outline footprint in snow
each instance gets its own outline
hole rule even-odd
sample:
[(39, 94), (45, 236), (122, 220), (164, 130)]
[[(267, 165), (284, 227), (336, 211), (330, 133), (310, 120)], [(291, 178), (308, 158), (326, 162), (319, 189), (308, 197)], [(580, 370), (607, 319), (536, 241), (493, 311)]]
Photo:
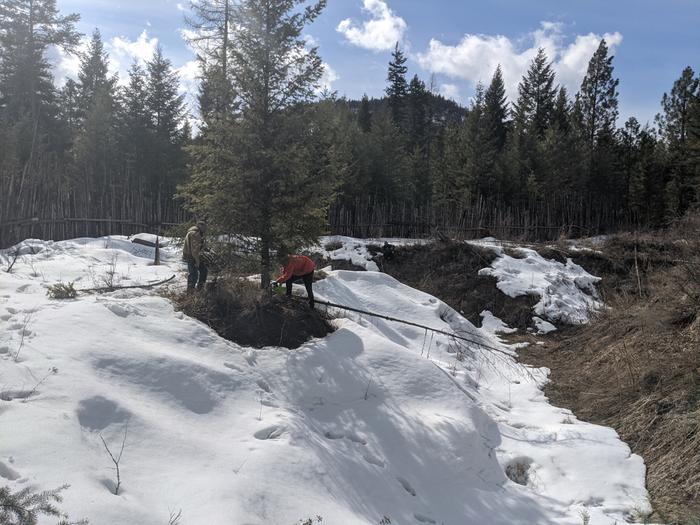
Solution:
[(256, 366), (257, 362), (257, 354), (253, 349), (249, 350), (245, 353), (244, 357), (250, 366)]
[(132, 315), (136, 315), (143, 316), (140, 310), (134, 307), (129, 305), (125, 305), (117, 303), (106, 303), (104, 306), (114, 314), (122, 318), (126, 318)]
[(415, 490), (412, 486), (406, 479), (401, 477), (397, 477), (397, 481), (401, 484), (405, 491), (409, 493), (411, 496), (415, 497), (417, 494)]
[(265, 380), (261, 379), (260, 379), (256, 381), (256, 383), (261, 389), (267, 393), (271, 393), (272, 391), (269, 385)]
[(0, 461), (0, 477), (10, 481), (16, 481), (21, 477), (19, 473), (4, 463)]
[(236, 372), (238, 372), (242, 373), (243, 371), (241, 368), (232, 363), (226, 362), (225, 361), (224, 366), (227, 368)]
[(381, 468), (384, 468), (385, 464), (382, 460), (372, 454), (368, 452), (363, 455), (363, 459), (367, 462), (373, 465), (377, 466)]
[(285, 433), (285, 428), (281, 426), (271, 426), (258, 431), (254, 435), (255, 438), (261, 440), (274, 440), (279, 438)]
[(17, 399), (25, 399), (29, 398), (33, 394), (37, 394), (39, 391), (23, 390), (7, 390), (3, 391), (0, 391), (0, 400), (5, 401), (11, 401)]
[(422, 523), (436, 524), (437, 522), (433, 519), (422, 514), (418, 513), (414, 513), (414, 516), (416, 520)]

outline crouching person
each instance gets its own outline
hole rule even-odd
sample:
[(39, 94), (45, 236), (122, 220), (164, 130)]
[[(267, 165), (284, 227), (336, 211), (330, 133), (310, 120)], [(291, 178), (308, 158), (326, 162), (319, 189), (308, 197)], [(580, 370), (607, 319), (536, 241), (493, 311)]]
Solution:
[(187, 291), (191, 292), (195, 289), (200, 290), (203, 288), (207, 278), (208, 269), (202, 257), (204, 251), (205, 241), (205, 234), (207, 230), (207, 226), (205, 222), (199, 221), (196, 225), (190, 228), (187, 233), (184, 241), (183, 252), (183, 260), (187, 262), (188, 268), (188, 276)]
[(313, 280), (315, 268), (315, 263), (307, 257), (302, 255), (290, 255), (286, 249), (279, 249), (277, 255), (278, 262), (283, 266), (283, 272), (271, 285), (276, 286), (286, 284), (286, 295), (291, 297), (294, 282), (303, 282), (306, 289), (310, 307), (314, 308)]

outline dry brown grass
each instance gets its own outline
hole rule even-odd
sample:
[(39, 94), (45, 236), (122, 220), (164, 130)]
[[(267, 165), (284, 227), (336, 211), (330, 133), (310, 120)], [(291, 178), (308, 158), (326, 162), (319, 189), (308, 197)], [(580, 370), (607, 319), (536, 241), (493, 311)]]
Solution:
[(615, 428), (632, 450), (643, 457), (647, 466), (647, 484), (656, 513), (654, 520), (677, 523), (697, 523), (700, 512), (700, 237), (691, 220), (669, 231), (655, 234), (614, 236), (602, 248), (603, 254), (586, 253), (573, 257), (588, 270), (603, 277), (602, 290), (609, 309), (602, 312), (587, 326), (572, 328), (553, 336), (545, 347), (524, 349), (520, 357), (531, 364), (549, 367), (552, 371), (547, 393), (553, 403), (572, 409), (579, 418)]

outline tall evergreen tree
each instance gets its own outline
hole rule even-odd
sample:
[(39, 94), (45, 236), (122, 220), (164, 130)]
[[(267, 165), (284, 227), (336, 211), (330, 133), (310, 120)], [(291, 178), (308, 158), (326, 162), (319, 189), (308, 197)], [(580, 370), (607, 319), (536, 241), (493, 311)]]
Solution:
[(496, 150), (500, 151), (506, 142), (508, 107), (501, 66), (499, 65), (495, 71), (490, 84), (484, 95), (484, 124), (493, 141)]
[[(324, 0), (305, 6), (306, 0), (241, 0), (232, 7), (232, 29), (229, 74), (235, 91), (240, 99), (240, 113), (235, 120), (212, 129), (203, 137), (200, 145), (190, 149), (195, 161), (192, 179), (183, 189), (193, 211), (208, 214), (220, 229), (257, 237), (261, 263), (261, 285), (268, 286), (271, 269), (271, 249), (282, 240), (292, 244), (315, 240), (325, 226), (319, 219), (319, 211), (329, 207), (334, 172), (329, 167), (309, 166), (315, 159), (309, 155), (309, 145), (318, 125), (307, 110), (316, 93), (323, 71), (323, 65), (316, 48), (308, 49), (302, 35), (304, 28), (319, 16), (326, 4)], [(318, 162), (328, 162), (326, 156)]]
[(148, 164), (148, 158), (151, 151), (151, 140), (149, 116), (144, 103), (147, 99), (146, 76), (144, 69), (135, 61), (127, 72), (129, 76), (127, 85), (121, 90), (120, 99), (119, 126), (119, 149), (122, 154), (125, 172), (125, 177), (131, 187), (144, 191), (150, 172)]
[(544, 49), (540, 48), (536, 56), (532, 61), (526, 73), (518, 87), (519, 96), (515, 108), (516, 121), (518, 126), (534, 134), (537, 138), (541, 138), (550, 124), (554, 113), (557, 89), (554, 84), (555, 76), (552, 66), (547, 57)]
[[(86, 203), (92, 199), (89, 195), (110, 189), (114, 180), (118, 155), (115, 146), (116, 138), (116, 91), (117, 77), (109, 74), (108, 59), (99, 31), (95, 30), (85, 52), (81, 57), (81, 63), (78, 75), (78, 88), (79, 130), (73, 149), (76, 174), (86, 196)], [(86, 208), (83, 213), (90, 213)]]
[(149, 156), (150, 162), (149, 171), (152, 187), (160, 193), (173, 191), (175, 184), (181, 182), (183, 175), (182, 148), (184, 144), (182, 129), (185, 114), (184, 103), (184, 96), (179, 93), (179, 78), (173, 69), (170, 61), (163, 56), (162, 50), (159, 45), (146, 66), (146, 89), (145, 110), (149, 128), (152, 132), (152, 150)]
[(604, 38), (600, 43), (589, 63), (587, 72), (582, 82), (580, 90), (576, 98), (577, 109), (582, 130), (590, 152), (594, 149), (598, 138), (604, 134), (610, 135), (614, 130), (618, 114), (618, 89), (619, 80), (613, 77), (614, 69), (612, 63), (614, 56), (608, 56), (608, 48)]
[(200, 95), (200, 110), (205, 123), (212, 118), (220, 118), (230, 115), (235, 98), (229, 67), (233, 10), (233, 0), (191, 0), (190, 5), (193, 16), (186, 17), (186, 22), (191, 30), (188, 40), (197, 50), (201, 68), (204, 73), (202, 79)]
[(398, 41), (392, 54), (392, 58), (389, 64), (387, 80), (388, 84), (386, 92), (393, 122), (400, 130), (405, 128), (407, 116), (406, 101), (408, 93), (408, 86), (406, 78), (407, 68), (405, 65), (406, 58), (399, 46)]
[(372, 112), (370, 106), (369, 100), (366, 94), (361, 99), (360, 107), (358, 113), (358, 124), (363, 133), (367, 133), (371, 131), (372, 127)]
[(621, 204), (621, 198), (624, 194), (623, 182), (617, 177), (618, 173), (614, 169), (614, 138), (615, 126), (618, 115), (618, 89), (619, 80), (613, 77), (613, 55), (609, 56), (606, 42), (603, 38), (590, 61), (574, 106), (574, 122), (586, 150), (584, 175), (589, 192), (597, 198), (607, 202), (609, 206), (617, 206)]
[(695, 171), (691, 158), (691, 153), (688, 142), (691, 119), (692, 105), (700, 84), (700, 77), (696, 78), (692, 68), (686, 67), (679, 78), (674, 83), (670, 93), (664, 93), (661, 103), (662, 111), (656, 118), (660, 134), (665, 144), (667, 151), (668, 178), (666, 188), (667, 215), (670, 220), (683, 214), (698, 197), (695, 190)]
[(48, 106), (53, 106), (55, 93), (49, 64), (45, 55), (50, 46), (56, 46), (68, 52), (74, 51), (78, 43), (79, 35), (74, 28), (79, 18), (78, 14), (63, 16), (59, 14), (55, 0), (4, 0), (0, 5), (0, 50), (2, 54), (0, 61), (0, 108), (5, 120), (16, 121), (26, 115), (29, 122), (34, 122), (43, 115), (50, 115), (55, 112), (44, 110)]

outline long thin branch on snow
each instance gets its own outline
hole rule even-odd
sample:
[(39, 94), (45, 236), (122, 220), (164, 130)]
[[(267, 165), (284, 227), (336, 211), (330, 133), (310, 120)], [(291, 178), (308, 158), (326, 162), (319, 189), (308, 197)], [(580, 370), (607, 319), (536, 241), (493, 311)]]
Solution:
[(103, 436), (100, 433), (100, 439), (101, 439), (105, 449), (110, 457), (115, 466), (117, 482), (114, 490), (114, 494), (118, 495), (121, 483), (120, 470), (120, 466), (119, 466), (122, 456), (127, 436), (128, 428), (128, 419), (124, 428), (124, 434), (121, 445), (119, 453), (117, 457), (114, 456), (106, 442)]

